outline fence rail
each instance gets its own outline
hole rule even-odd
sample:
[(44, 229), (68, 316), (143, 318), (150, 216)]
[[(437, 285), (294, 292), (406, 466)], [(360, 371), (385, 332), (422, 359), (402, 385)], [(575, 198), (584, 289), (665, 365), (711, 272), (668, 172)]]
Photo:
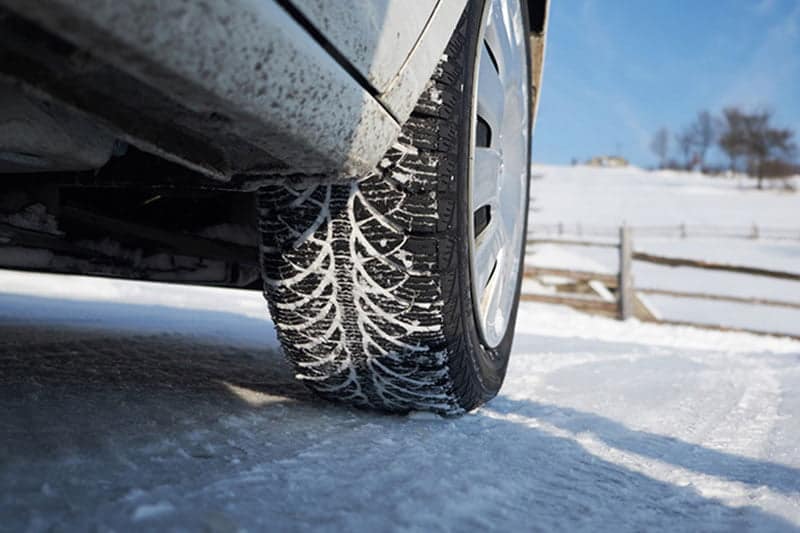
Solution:
[(691, 259), (662, 256), (640, 252), (634, 252), (631, 257), (636, 260), (665, 266), (676, 267), (691, 267), (695, 268), (745, 274), (782, 279), (800, 281), (800, 274), (748, 266), (742, 266)]
[[(638, 237), (705, 238), (731, 238), (746, 239), (791, 240), (800, 241), (800, 227), (780, 227), (764, 226), (757, 224), (737, 226), (719, 226), (681, 223), (672, 225), (644, 225), (632, 226)], [(570, 236), (583, 236), (616, 238), (619, 230), (618, 226), (608, 226), (586, 225), (579, 223), (566, 223), (561, 222), (550, 224), (536, 224), (529, 226), (530, 234), (540, 238), (555, 236), (563, 237)]]
[(575, 296), (552, 295), (544, 294), (530, 294), (523, 293), (520, 300), (527, 301), (533, 301), (545, 303), (552, 303), (556, 304), (567, 305), (576, 309), (587, 311), (596, 311), (609, 316), (615, 316), (617, 311), (617, 305), (614, 301), (610, 302), (595, 298)]
[[(523, 300), (562, 304), (585, 311), (614, 316), (623, 320), (634, 317), (647, 321), (710, 328), (728, 331), (746, 331), (754, 333), (785, 336), (800, 339), (800, 335), (768, 332), (713, 324), (667, 320), (663, 319), (639, 296), (645, 294), (698, 299), (755, 305), (800, 309), (800, 303), (759, 297), (745, 297), (699, 292), (692, 292), (653, 288), (635, 288), (631, 273), (633, 261), (637, 261), (671, 267), (683, 267), (736, 273), (785, 280), (800, 281), (800, 273), (788, 272), (756, 267), (735, 265), (685, 258), (663, 256), (635, 251), (633, 244), (633, 228), (625, 226), (616, 229), (618, 242), (608, 242), (566, 238), (560, 239), (535, 237), (528, 240), (529, 244), (553, 244), (567, 246), (588, 246), (618, 249), (619, 258), (617, 274), (593, 272), (560, 268), (527, 266), (524, 275), (545, 281), (548, 277), (560, 277), (582, 285), (582, 293), (557, 294), (523, 293)], [(636, 229), (637, 236), (640, 230)]]
[(586, 281), (597, 280), (611, 287), (616, 287), (618, 278), (615, 274), (607, 274), (585, 271), (555, 268), (541, 267), (526, 267), (525, 272), (526, 276), (531, 277), (550, 276), (563, 277), (577, 281)]
[(535, 238), (531, 239), (528, 239), (527, 244), (556, 244), (563, 245), (582, 246), (606, 248), (619, 248), (619, 244), (611, 242), (603, 242), (588, 240), (554, 239), (556, 238)]
[(647, 294), (669, 296), (679, 298), (702, 299), (728, 302), (791, 308), (800, 309), (800, 303), (778, 300), (753, 297), (744, 297), (695, 292), (690, 292), (660, 289), (654, 288), (636, 288), (637, 293)]

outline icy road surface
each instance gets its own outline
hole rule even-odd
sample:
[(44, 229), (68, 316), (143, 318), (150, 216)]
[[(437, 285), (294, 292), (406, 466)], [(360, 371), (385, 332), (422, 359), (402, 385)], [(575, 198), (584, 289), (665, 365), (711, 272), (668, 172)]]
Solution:
[(506, 387), (489, 406), (456, 420), (422, 414), (391, 418), (319, 403), (297, 384), (281, 358), (259, 293), (0, 272), (0, 531), (76, 530), (345, 531), (721, 530), (786, 531), (800, 529), (800, 343), (783, 339), (609, 321), (554, 307), (524, 305)]

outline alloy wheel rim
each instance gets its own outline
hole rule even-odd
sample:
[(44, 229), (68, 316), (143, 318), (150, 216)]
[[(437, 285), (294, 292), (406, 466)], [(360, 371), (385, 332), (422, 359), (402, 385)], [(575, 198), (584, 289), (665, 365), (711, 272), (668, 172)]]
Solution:
[(520, 0), (488, 0), (484, 8), (476, 60), (471, 125), (469, 186), (470, 232), (470, 266), (476, 318), (483, 340), (487, 346), (493, 348), (500, 344), (506, 333), (517, 296), (517, 287), (525, 228), (530, 113), (529, 108), (528, 68), (522, 8)]

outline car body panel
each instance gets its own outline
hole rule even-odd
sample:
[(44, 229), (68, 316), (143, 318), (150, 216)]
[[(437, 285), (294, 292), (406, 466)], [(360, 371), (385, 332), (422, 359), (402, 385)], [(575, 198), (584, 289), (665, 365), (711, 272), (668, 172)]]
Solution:
[[(468, 0), (338, 0), (220, 0), (215, 2), (138, 0), (0, 0), (0, 25), (9, 23), (3, 9), (74, 47), (50, 46), (33, 68), (12, 70), (28, 52), (23, 42), (0, 26), (0, 77), (30, 93), (82, 114), (127, 143), (221, 181), (250, 176), (255, 180), (290, 175), (311, 175), (346, 179), (369, 173), (396, 138), (438, 63)], [(538, 10), (547, 0), (531, 0)], [(539, 80), (540, 64), (534, 67), (534, 80)], [(17, 48), (10, 57), (3, 48)], [(67, 49), (61, 57), (52, 52)]]
[[(236, 174), (336, 173), (350, 177), (367, 173), (399, 134), (399, 125), (373, 96), (358, 84), (288, 12), (272, 0), (222, 0), (217, 2), (130, 0), (123, 2), (111, 0), (1, 0), (3, 6), (150, 87), (181, 109), (168, 119), (209, 142), (208, 151), (221, 148), (224, 152), (212, 162), (202, 161), (202, 153), (185, 154), (167, 144), (158, 131), (130, 133), (127, 124), (116, 123), (100, 109), (87, 109), (111, 125), (130, 143), (188, 165), (208, 175), (225, 180)], [(282, 164), (264, 167), (258, 164), (258, 152), (264, 152)], [(147, 102), (138, 105), (141, 117), (148, 117)], [(235, 156), (251, 146), (254, 157)], [(231, 150), (225, 153), (224, 141), (231, 142)], [(47, 93), (48, 87), (37, 87)]]
[(381, 96), (383, 102), (402, 123), (407, 119), (414, 107), (419, 96), (425, 88), (449, 41), (452, 36), (466, 5), (466, 0), (442, 0), (425, 28), (422, 36), (418, 41), (413, 51), (391, 84)]
[(437, 0), (372, 0), (368, 2), (361, 0), (339, 0), (333, 3), (328, 0), (289, 0), (306, 18), (350, 63), (370, 84), (379, 93), (385, 92), (408, 58), (437, 6)]
[(549, 21), (550, 5), (550, 0), (538, 0), (534, 3), (532, 0), (528, 8), (534, 10), (537, 15), (537, 26), (532, 28), (529, 38), (532, 89), (531, 124), (532, 130), (535, 129), (536, 121), (538, 114), (538, 109), (541, 98), (542, 81), (546, 54), (547, 30)]
[(467, 4), (467, 0), (416, 0), (412, 2), (405, 0), (343, 0), (333, 3), (323, 0), (290, 0), (314, 26), (348, 61), (378, 94), (378, 98), (400, 124), (408, 118), (440, 59)]
[[(360, 19), (369, 27), (359, 45), (375, 47), (372, 57), (386, 59), (361, 63), (334, 28), (322, 24), (344, 6), (339, 2), (316, 2), (317, 15), (299, 10), (312, 0), (8, 0), (0, 0), (0, 167), (4, 195), (0, 221), (13, 212), (44, 214), (42, 227), (29, 228), (0, 223), (3, 267), (255, 288), (258, 279), (257, 216), (251, 193), (264, 185), (283, 183), (306, 185), (320, 179), (351, 179), (369, 174), (395, 139), (437, 66), (468, 0), (438, 0), (431, 12), (432, 1), (421, 0), (417, 7), (394, 0), (341, 0), (355, 12), (344, 27), (357, 33)], [(528, 0), (531, 25), (533, 96), (537, 95), (543, 54), (546, 0)], [(230, 225), (221, 244), (204, 231)], [(142, 254), (155, 254), (155, 263), (141, 262)], [(410, 7), (410, 19), (402, 23), (403, 7)], [(114, 246), (86, 247), (106, 239)], [(321, 19), (318, 27), (308, 22), (312, 15)], [(242, 246), (238, 234), (253, 236)], [(50, 232), (51, 222), (67, 231)]]

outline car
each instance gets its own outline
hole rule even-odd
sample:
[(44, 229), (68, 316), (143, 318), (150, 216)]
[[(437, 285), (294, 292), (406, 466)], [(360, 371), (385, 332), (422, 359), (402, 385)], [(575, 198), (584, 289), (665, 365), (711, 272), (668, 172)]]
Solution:
[(454, 416), (474, 409), (497, 394), (508, 366), (521, 285), (528, 207), (531, 139), (540, 89), (548, 5), (546, 0), (229, 0), (214, 2), (183, 0), (0, 0), (0, 264), (2, 268), (232, 287), (263, 290), (284, 351), (300, 379), (326, 399), (397, 413), (421, 410)]

